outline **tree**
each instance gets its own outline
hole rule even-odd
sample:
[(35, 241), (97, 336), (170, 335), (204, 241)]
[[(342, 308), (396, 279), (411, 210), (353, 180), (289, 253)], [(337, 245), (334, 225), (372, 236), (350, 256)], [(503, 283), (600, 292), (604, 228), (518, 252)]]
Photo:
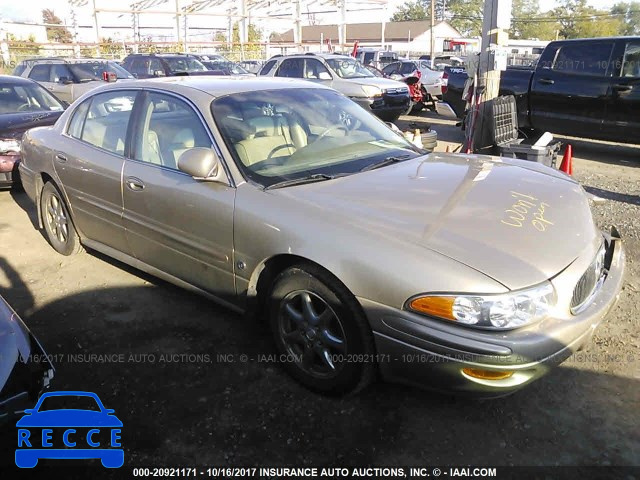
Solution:
[(513, 0), (512, 9), (512, 18), (511, 27), (509, 31), (509, 37), (515, 39), (524, 39), (531, 40), (535, 39), (542, 40), (551, 40), (555, 39), (559, 26), (558, 20), (546, 14), (541, 13), (539, 7), (539, 0)]
[[(240, 39), (239, 25), (237, 21), (233, 26), (232, 31), (232, 41), (231, 50), (227, 50), (223, 44), (216, 50), (225, 52), (226, 56), (233, 60), (240, 60), (244, 51), (244, 57), (257, 57), (262, 55), (262, 47), (260, 44), (262, 40), (262, 31), (253, 24), (248, 24), (247, 29), (248, 29), (247, 34), (248, 43), (241, 45)], [(214, 41), (219, 42), (227, 42), (227, 36), (221, 32), (217, 32), (214, 37)]]
[[(47, 26), (46, 29), (47, 37), (50, 41), (64, 43), (71, 43), (73, 38), (71, 32), (64, 26), (59, 27)], [(47, 24), (62, 25), (62, 21), (59, 17), (55, 15), (54, 11), (50, 9), (43, 9), (42, 12), (43, 23)]]
[(430, 19), (430, 11), (423, 0), (416, 0), (413, 2), (408, 2), (398, 8), (391, 18), (391, 22), (414, 21)]
[(559, 35), (563, 38), (567, 39), (578, 38), (589, 38), (619, 35), (623, 28), (623, 22), (619, 17), (611, 16), (611, 12), (604, 10), (599, 10), (587, 5), (587, 0), (563, 0), (560, 6), (556, 8), (552, 11), (552, 15), (558, 18), (559, 28)]
[(640, 35), (640, 2), (632, 1), (634, 2), (623, 2), (615, 4), (611, 9), (611, 13), (616, 16), (615, 18), (619, 19), (623, 22), (621, 34), (623, 35), (634, 36)]
[(484, 0), (450, 0), (447, 4), (447, 19), (451, 25), (459, 31), (465, 37), (474, 37), (481, 36), (484, 11)]

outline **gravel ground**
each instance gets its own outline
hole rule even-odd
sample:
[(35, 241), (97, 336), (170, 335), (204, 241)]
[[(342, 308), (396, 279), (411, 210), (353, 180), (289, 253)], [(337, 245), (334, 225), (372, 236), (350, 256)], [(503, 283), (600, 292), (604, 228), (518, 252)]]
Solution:
[[(125, 466), (226, 465), (470, 465), (640, 465), (640, 354), (638, 296), (640, 285), (640, 149), (572, 140), (577, 158), (574, 163), (575, 178), (608, 202), (593, 209), (600, 226), (617, 225), (624, 239), (628, 256), (626, 281), (619, 302), (596, 333), (593, 343), (547, 376), (511, 397), (493, 401), (457, 399), (396, 385), (377, 384), (354, 398), (328, 399), (306, 392), (265, 356), (273, 352), (269, 335), (263, 328), (208, 301), (91, 252), (68, 258), (57, 255), (33, 227), (34, 209), (22, 192), (0, 192), (0, 292), (18, 311), (57, 361), (56, 390), (87, 390), (97, 392), (107, 408), (113, 408), (124, 424)], [(437, 150), (460, 141), (460, 131), (427, 113), (408, 120), (434, 124), (442, 141)], [(15, 429), (7, 428), (0, 435), (0, 471), (12, 472)], [(85, 357), (92, 354), (119, 354), (123, 362)], [(131, 468), (120, 471), (120, 477), (131, 478)]]

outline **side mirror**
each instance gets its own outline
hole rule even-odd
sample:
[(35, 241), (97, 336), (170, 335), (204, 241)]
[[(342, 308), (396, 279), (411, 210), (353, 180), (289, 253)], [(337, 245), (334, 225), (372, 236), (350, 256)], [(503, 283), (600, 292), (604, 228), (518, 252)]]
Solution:
[(64, 76), (59, 78), (58, 82), (65, 85), (73, 83), (73, 80), (68, 77)]
[(111, 414), (115, 413), (115, 410), (113, 409), (105, 409), (104, 412), (106, 414)]
[(327, 72), (322, 71), (324, 72), (319, 72), (318, 77), (321, 80), (330, 80), (332, 79), (331, 75)]
[(156, 70), (152, 72), (154, 77), (158, 77), (165, 76), (165, 75), (164, 71), (160, 70)]
[(223, 167), (219, 158), (212, 148), (195, 147), (187, 150), (181, 154), (178, 160), (178, 169), (196, 179), (223, 183), (227, 184), (227, 178)]
[(26, 409), (22, 412), (25, 414), (29, 415), (34, 413), (35, 409)]
[(403, 78), (403, 76), (397, 73), (394, 73), (389, 76), (389, 77), (394, 80), (402, 80)]

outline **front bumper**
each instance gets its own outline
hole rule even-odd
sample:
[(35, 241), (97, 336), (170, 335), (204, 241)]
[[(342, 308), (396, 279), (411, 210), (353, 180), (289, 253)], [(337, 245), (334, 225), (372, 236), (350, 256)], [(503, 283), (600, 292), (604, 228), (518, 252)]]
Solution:
[(353, 100), (367, 110), (380, 117), (387, 118), (395, 115), (399, 116), (405, 112), (406, 112), (410, 105), (410, 97), (408, 93), (406, 93), (399, 95), (391, 95), (387, 94), (377, 97), (370, 98), (364, 97), (352, 97)]
[(20, 182), (20, 178), (18, 168), (19, 167), (20, 159), (19, 155), (10, 155), (0, 154), (0, 187), (9, 187)]
[[(623, 283), (625, 263), (625, 252), (619, 237), (609, 240), (609, 272), (604, 283), (587, 308), (577, 315), (564, 318), (550, 319), (519, 329), (498, 332), (475, 329), (397, 309), (359, 298), (372, 327), (376, 346), (379, 369), (385, 380), (411, 384), (435, 390), (490, 398), (508, 395), (539, 378), (588, 343), (595, 329), (616, 302)], [(478, 379), (462, 372), (463, 368), (498, 372), (514, 372), (510, 377), (497, 380)], [(565, 271), (557, 277), (570, 274)]]

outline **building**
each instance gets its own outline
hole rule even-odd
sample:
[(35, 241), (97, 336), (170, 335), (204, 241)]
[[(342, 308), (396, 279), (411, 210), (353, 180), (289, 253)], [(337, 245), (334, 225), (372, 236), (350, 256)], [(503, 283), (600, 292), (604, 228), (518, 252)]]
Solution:
[[(343, 49), (339, 45), (339, 25), (317, 25), (303, 26), (301, 43), (304, 50), (314, 52), (327, 50), (326, 43), (330, 42), (338, 50), (349, 50), (357, 40), (360, 47), (376, 47), (394, 51), (404, 54), (430, 53), (431, 37), (430, 21), (389, 22), (383, 23), (358, 23), (346, 25), (346, 41)], [(436, 52), (443, 52), (453, 39), (459, 39), (462, 35), (447, 22), (443, 21), (436, 24), (434, 28), (434, 43)], [(294, 31), (292, 29), (280, 34), (272, 34), (270, 40), (270, 49), (272, 54), (279, 53), (292, 53), (296, 48), (294, 41)]]

